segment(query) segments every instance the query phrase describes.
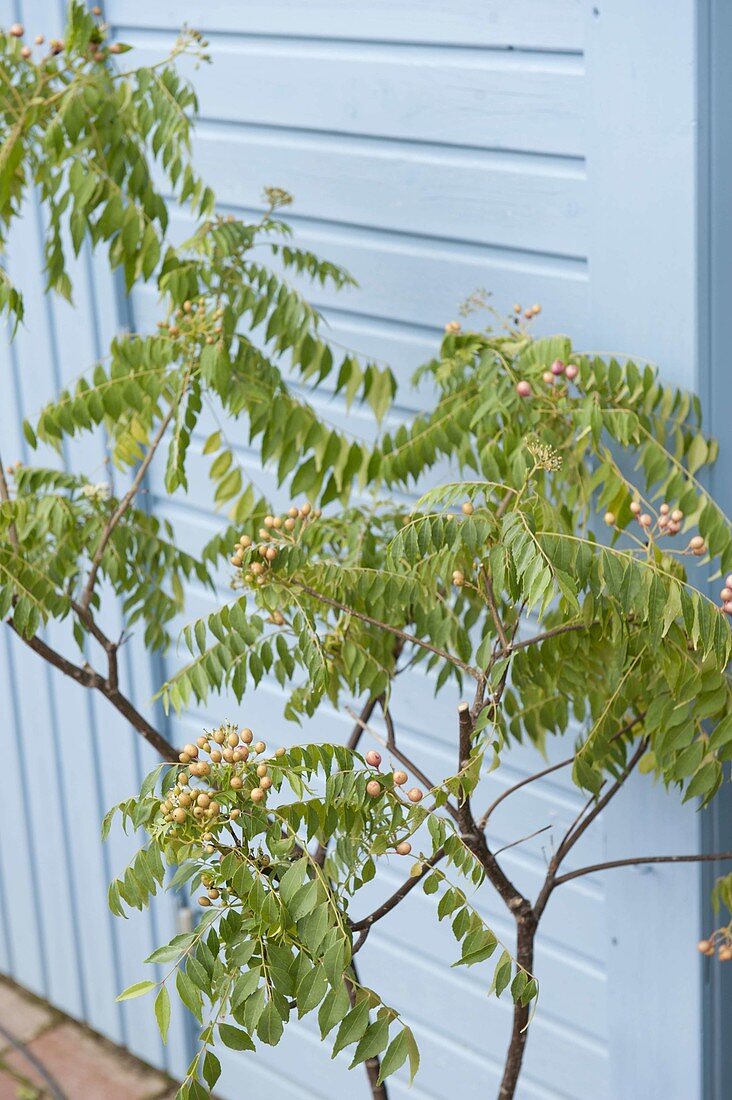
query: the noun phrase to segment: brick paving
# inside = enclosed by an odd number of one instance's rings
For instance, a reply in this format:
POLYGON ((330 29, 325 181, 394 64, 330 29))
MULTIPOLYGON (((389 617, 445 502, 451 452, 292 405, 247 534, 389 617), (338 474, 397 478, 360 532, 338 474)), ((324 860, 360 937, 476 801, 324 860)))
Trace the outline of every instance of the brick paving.
MULTIPOLYGON (((75 1022, 7 980, 0 977, 0 1028, 8 1032, 42 1064, 69 1100, 172 1100, 176 1091, 175 1084, 168 1077, 135 1058, 126 1051, 75 1022)), ((0 1033, 0 1100, 52 1100, 53 1094, 35 1067, 0 1033)))

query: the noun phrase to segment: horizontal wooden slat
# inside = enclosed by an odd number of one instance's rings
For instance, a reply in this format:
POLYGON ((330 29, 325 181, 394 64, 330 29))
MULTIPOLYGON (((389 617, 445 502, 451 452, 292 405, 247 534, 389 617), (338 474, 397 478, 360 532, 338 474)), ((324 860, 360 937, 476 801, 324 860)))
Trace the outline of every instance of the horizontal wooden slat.
MULTIPOLYGON (((203 118, 355 134, 392 140, 419 141, 582 157, 585 147, 585 73, 579 59, 468 50, 289 42, 284 40, 234 42, 216 39, 210 48, 213 64, 194 70, 191 60, 180 63, 195 81, 203 118)), ((133 33, 127 36, 136 49, 130 56, 139 65, 160 60, 169 45, 169 36, 133 33)))
POLYGON ((522 158, 478 153, 381 146, 359 140, 315 137, 218 127, 201 126, 195 143, 196 161, 205 177, 216 181, 217 196, 225 204, 252 207, 260 203, 264 185, 276 184, 294 193, 296 215, 369 227, 377 210, 380 230, 461 239, 480 244, 560 255, 585 256, 587 241, 585 211, 586 181, 576 174, 548 169, 528 170, 522 158))
POLYGON ((477 46, 508 46, 539 49, 578 50, 583 46, 585 15, 581 0, 487 0, 478 7, 473 0, 364 0, 358 4, 335 0, 200 0, 159 0, 154 4, 141 0, 109 0, 104 9, 112 23, 153 27, 176 28, 184 22, 202 30, 255 34, 281 34, 448 44, 453 43, 477 46))
MULTIPOLYGON (((494 294, 493 304, 501 313, 509 313, 514 302, 541 303, 544 311, 535 326, 536 332, 571 332, 578 346, 592 346, 586 321, 588 308, 588 283, 585 263, 446 241, 433 241, 353 227, 332 225, 292 217, 296 243, 334 262, 342 264, 357 278, 358 287, 338 292, 318 287, 304 288, 315 305, 324 308, 331 306, 357 314, 420 326, 441 326, 454 316, 459 305, 481 286, 494 294)), ((174 236, 181 239, 191 231, 191 222, 185 217, 173 217, 174 236)))

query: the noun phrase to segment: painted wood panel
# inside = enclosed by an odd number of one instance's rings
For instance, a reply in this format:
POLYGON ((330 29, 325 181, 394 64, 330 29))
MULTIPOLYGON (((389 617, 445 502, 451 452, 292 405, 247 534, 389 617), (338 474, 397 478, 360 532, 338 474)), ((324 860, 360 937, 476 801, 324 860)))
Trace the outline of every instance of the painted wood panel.
MULTIPOLYGON (((230 210, 254 214, 264 185, 280 184, 296 194, 290 220, 300 243, 350 268, 360 286, 345 293, 312 292, 335 340, 392 362, 402 383, 435 350, 443 324, 478 286, 492 291, 497 308, 541 301, 540 331, 569 331, 581 347, 633 352, 662 360, 666 375, 693 385, 699 378, 697 114, 694 0, 596 3, 579 0, 215 0, 108 0, 106 15, 146 58, 161 54, 183 20, 205 32, 215 63, 197 71, 203 115, 195 155, 230 210)), ((5 637, 0 650, 0 689, 6 728, 19 748, 9 761, 0 808, 0 837, 13 830, 14 844, 0 843, 0 968, 155 1063, 181 1072, 190 1035, 179 1013, 171 1046, 163 1053, 143 1003, 116 1006, 114 993, 139 975, 141 953, 175 929, 175 910, 166 903, 125 926, 106 913, 106 884, 129 850, 120 838, 101 850, 95 832, 105 806, 133 788, 148 761, 108 712, 65 682, 44 674, 19 644, 5 637), (58 777, 51 799, 41 808, 27 780, 40 750, 46 775, 58 777), (43 807, 53 834, 47 842, 31 824, 43 807)), ((701 877, 694 869, 674 868, 584 879, 559 891, 548 908, 538 959, 543 995, 528 1050, 521 1100, 625 1100, 657 1090, 668 1100, 701 1100, 702 989, 695 952, 701 877), (663 927, 663 937, 637 936, 648 925, 663 927)), ((508 1026, 508 1009, 485 998, 481 975, 444 970, 445 932, 435 921, 433 900, 415 893, 389 924, 373 933, 362 968, 413 1021, 423 1047, 423 1071, 411 1092, 400 1078, 391 1088, 395 1097, 476 1099, 494 1094, 508 1026)), ((138 289, 126 315, 112 283, 84 256, 77 278, 79 315, 43 302, 38 275, 38 213, 30 210, 11 260, 29 293, 29 323, 1 366, 12 381, 12 402, 0 403, 0 448, 9 459, 25 456, 15 412, 32 412, 50 390, 88 365, 122 318, 144 328, 156 320, 154 293, 138 289)), ((253 1059, 222 1051, 224 1100, 240 1100, 244 1087, 285 1100, 368 1096, 363 1078, 330 1061, 307 1021, 276 1050, 253 1059)), ((633 853, 642 830, 655 850, 695 851, 701 842, 698 820, 646 784, 631 788, 575 858, 581 862, 633 853)), ((450 707, 417 674, 406 677, 396 706, 408 740, 419 741, 435 773, 449 764, 450 707)), ((560 775, 504 804, 494 822, 497 845, 549 822, 558 832, 579 809, 579 793, 560 775)), ((169 502, 155 473, 149 480, 149 505, 178 524, 181 541, 194 548, 224 521, 207 511, 207 461, 193 455, 190 495, 169 502)), ((61 0, 0 0, 0 18, 22 18, 31 32, 53 33, 60 16, 61 0)), ((146 706, 163 671, 134 639, 126 650, 137 701, 146 706)), ((535 889, 546 856, 538 840, 506 855, 509 870, 526 889, 535 889)), ((248 721, 270 725, 283 706, 277 685, 266 684, 245 701, 248 721)), ((486 799, 537 765, 524 748, 484 784, 486 799)), ((224 699, 173 724, 174 735, 188 739, 213 714, 237 712, 224 699)), ((348 721, 326 710, 309 729, 314 737, 346 737, 348 721)), ((275 500, 279 493, 238 434, 240 455, 275 500)), ((426 406, 430 395, 403 391, 398 415, 426 406)), ((371 886, 374 896, 397 883, 398 867, 386 867, 371 886)), ((210 607, 210 595, 190 587, 190 617, 210 607)), ((101 470, 104 442, 96 439, 79 453, 101 470)), ((501 910, 490 902, 485 910, 501 934, 512 934, 501 910)), ((727 390, 715 397, 716 427, 724 426, 727 390)), ((286 743, 304 735, 277 722, 277 737, 286 743)), ((342 402, 317 397, 342 422, 342 402)), ((175 216, 173 235, 187 233, 186 217, 175 216)))

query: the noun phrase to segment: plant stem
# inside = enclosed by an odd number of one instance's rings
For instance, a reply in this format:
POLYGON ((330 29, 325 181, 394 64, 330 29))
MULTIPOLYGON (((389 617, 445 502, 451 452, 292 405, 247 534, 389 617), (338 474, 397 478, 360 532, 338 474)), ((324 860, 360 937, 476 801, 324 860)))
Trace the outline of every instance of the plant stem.
MULTIPOLYGON (((373 1100, 388 1100, 386 1085, 378 1081, 381 1065, 378 1055, 365 1059, 364 1064, 373 1100)), ((352 1008, 355 1003, 355 987, 346 977, 344 981, 352 1008)), ((354 960, 351 959, 351 969, 355 982, 360 984, 358 971, 354 960)))

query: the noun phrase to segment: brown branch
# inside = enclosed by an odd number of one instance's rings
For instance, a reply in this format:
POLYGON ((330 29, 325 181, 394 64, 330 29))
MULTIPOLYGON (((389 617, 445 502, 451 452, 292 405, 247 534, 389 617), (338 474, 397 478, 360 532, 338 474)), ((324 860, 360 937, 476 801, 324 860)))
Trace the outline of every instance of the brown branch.
POLYGON ((319 601, 359 620, 390 633, 404 642, 420 647, 438 656, 464 671, 479 682, 484 677, 480 671, 447 652, 412 634, 358 611, 336 600, 326 596, 300 581, 292 580, 291 583, 319 601))
POLYGON ((443 859, 446 854, 444 848, 441 848, 427 860, 422 862, 420 872, 411 876, 388 898, 375 910, 365 918, 350 924, 351 930, 355 932, 361 932, 370 928, 395 908, 419 883, 434 866, 443 859))
POLYGON ((719 852, 715 853, 692 855, 662 856, 638 857, 615 860, 588 866, 569 872, 555 878, 554 882, 555 886, 589 874, 613 868, 662 863, 684 863, 725 861, 732 860, 732 852, 719 852))
POLYGON ((596 623, 587 624, 583 622, 577 623, 565 624, 545 631, 521 642, 511 643, 510 648, 511 652, 515 652, 550 639, 564 634, 581 630, 587 630, 596 623))
POLYGON ((573 763, 575 759, 574 755, 558 763, 550 766, 519 781, 504 790, 487 808, 479 820, 478 825, 481 830, 485 829, 490 818, 497 807, 508 797, 523 787, 567 766, 573 763))
POLYGON ((105 525, 94 553, 87 581, 79 602, 84 611, 88 610, 92 598, 97 576, 105 550, 116 527, 131 504, 137 493, 159 445, 179 405, 179 401, 172 403, 137 470, 129 489, 105 525))
POLYGON ((511 644, 506 634, 504 626, 499 615, 492 582, 488 571, 482 565, 481 572, 484 583, 486 598, 491 616, 495 625, 497 634, 501 644, 504 655, 506 655, 510 652, 511 644))
POLYGON ((102 676, 89 665, 77 666, 53 649, 37 635, 30 638, 25 637, 9 622, 8 624, 26 645, 54 667, 82 686, 99 691, 148 743, 166 761, 172 763, 177 760, 178 752, 144 717, 133 705, 129 699, 121 693, 115 684, 102 676))
MULTIPOLYGON (((364 1064, 373 1100, 389 1100, 385 1084, 379 1082, 381 1063, 378 1054, 366 1059, 364 1064)), ((351 1007, 355 1007, 356 999, 356 986, 360 984, 358 971, 352 958, 351 962, 352 982, 347 976, 344 980, 351 1007)))

